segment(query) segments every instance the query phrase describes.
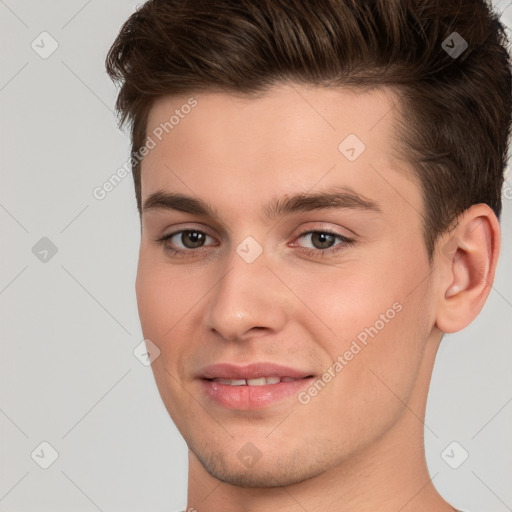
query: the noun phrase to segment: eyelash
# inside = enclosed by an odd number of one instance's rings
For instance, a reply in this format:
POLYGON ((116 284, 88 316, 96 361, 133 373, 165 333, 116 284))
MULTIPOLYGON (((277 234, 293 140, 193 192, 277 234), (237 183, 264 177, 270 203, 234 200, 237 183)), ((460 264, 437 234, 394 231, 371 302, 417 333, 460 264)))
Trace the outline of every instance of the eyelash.
MULTIPOLYGON (((316 257, 320 256, 321 257, 330 256, 336 254, 347 246, 351 246, 355 244, 355 240, 348 238, 333 231, 327 230, 310 230, 304 232, 297 236, 297 239, 300 239, 307 235, 314 234, 327 234, 333 236, 341 241, 342 243, 326 249, 309 249, 305 248, 299 249, 301 252, 309 256, 316 257)), ((165 250, 173 256, 180 257, 188 257, 188 253, 203 252, 203 247, 196 249, 188 249, 184 250, 171 248, 166 242, 176 235, 188 232, 198 233, 212 237, 203 231, 192 229, 184 229, 166 235, 156 240, 159 245, 163 245, 165 250)))

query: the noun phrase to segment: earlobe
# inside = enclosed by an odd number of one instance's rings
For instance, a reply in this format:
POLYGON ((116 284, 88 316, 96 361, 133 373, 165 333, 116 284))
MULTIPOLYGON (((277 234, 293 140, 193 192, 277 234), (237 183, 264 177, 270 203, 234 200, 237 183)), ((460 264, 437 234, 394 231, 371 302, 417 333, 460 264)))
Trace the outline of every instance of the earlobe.
POLYGON ((438 309, 436 317, 436 325, 441 331, 446 333, 457 332, 471 323, 481 311, 489 294, 495 275, 500 247, 500 231, 498 221, 494 213, 486 204, 476 204, 462 214, 456 227, 439 240, 439 249, 436 255, 436 262, 439 272, 438 309))

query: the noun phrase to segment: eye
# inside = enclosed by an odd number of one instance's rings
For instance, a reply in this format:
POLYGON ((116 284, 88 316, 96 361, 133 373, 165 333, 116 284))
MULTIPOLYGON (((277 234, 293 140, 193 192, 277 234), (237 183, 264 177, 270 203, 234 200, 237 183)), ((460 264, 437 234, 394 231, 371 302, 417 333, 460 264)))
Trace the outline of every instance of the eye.
POLYGON ((191 230, 182 230, 164 236, 156 241, 158 243, 164 245, 165 250, 176 255, 183 255, 187 252, 191 252, 195 249, 199 249, 203 247, 208 238, 209 239, 213 240, 213 238, 204 232, 193 229, 191 230))
POLYGON ((298 240, 309 237, 313 248, 304 248, 303 252, 309 255, 315 256, 319 255, 323 256, 338 252, 348 246, 353 245, 355 241, 335 232, 322 230, 318 230, 316 231, 308 231, 303 233, 297 238, 298 240), (341 242, 335 245, 336 238, 341 242))

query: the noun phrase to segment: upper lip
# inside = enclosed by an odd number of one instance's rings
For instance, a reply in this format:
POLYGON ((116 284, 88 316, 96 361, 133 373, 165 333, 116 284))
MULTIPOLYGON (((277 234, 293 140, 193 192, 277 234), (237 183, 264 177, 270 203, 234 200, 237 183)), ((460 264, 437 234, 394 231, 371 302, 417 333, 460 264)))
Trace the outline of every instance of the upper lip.
POLYGON ((245 365, 239 365, 228 363, 219 363, 210 365, 205 367, 200 370, 198 377, 205 379, 223 378, 228 379, 251 379, 265 377, 278 377, 282 378, 287 377, 298 379, 312 376, 312 372, 297 369, 269 362, 257 362, 245 365))

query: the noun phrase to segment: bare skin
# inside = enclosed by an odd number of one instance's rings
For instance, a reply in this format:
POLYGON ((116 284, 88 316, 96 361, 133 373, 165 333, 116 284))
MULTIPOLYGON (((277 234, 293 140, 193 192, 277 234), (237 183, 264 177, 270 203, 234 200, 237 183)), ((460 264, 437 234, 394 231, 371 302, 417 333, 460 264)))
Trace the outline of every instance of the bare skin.
POLYGON ((392 133, 396 99, 389 89, 356 94, 345 90, 279 85, 258 98, 205 92, 157 100, 150 112, 148 135, 193 95, 198 104, 146 154, 142 167, 142 203, 158 191, 180 193, 205 201, 219 214, 216 218, 162 207, 144 210, 136 290, 143 334, 161 350, 152 367, 161 398, 189 447, 188 509, 212 512, 304 512, 363 512, 446 512, 456 510, 436 492, 425 462, 423 430, 426 400, 434 361, 443 333, 460 331, 476 317, 484 305, 494 278, 500 243, 499 224, 487 205, 475 205, 466 211, 455 228, 440 239, 433 261, 429 262, 422 231, 423 200, 410 164, 393 159, 392 133), (316 393, 306 385, 301 391, 262 408, 243 410, 223 407, 206 396, 198 372, 207 365, 224 361, 239 365, 257 361, 273 362, 303 370, 319 379, 331 368, 329 382, 316 393), (371 203, 375 208, 360 208, 349 202, 343 207, 289 213, 268 219, 263 208, 272 199, 336 190, 348 192, 371 203), (351 133, 367 146, 352 162, 337 147, 351 133), (236 249, 250 235, 263 251, 249 264, 236 249), (346 354, 370 325, 379 331, 351 357, 346 354), (179 231, 203 232, 200 247, 179 231), (155 240, 178 232, 164 244, 181 252, 178 257, 155 240), (345 362, 341 371, 331 369, 340 355, 345 362), (335 233, 331 238, 304 232, 335 233))

